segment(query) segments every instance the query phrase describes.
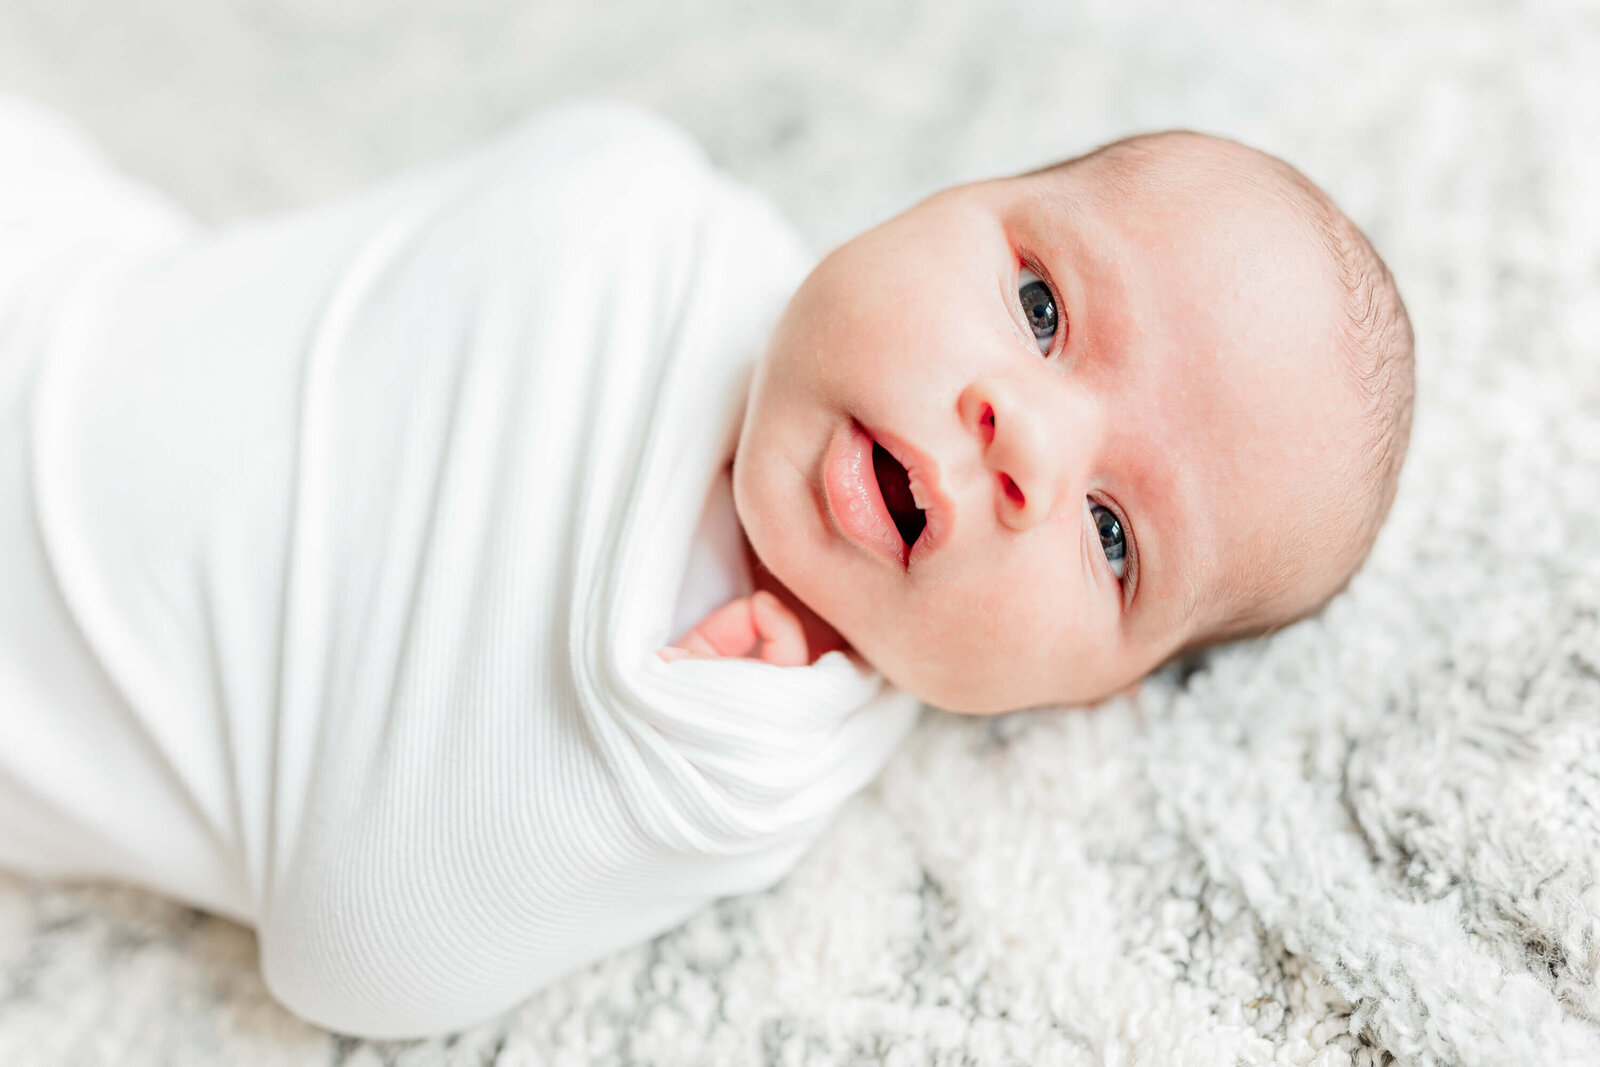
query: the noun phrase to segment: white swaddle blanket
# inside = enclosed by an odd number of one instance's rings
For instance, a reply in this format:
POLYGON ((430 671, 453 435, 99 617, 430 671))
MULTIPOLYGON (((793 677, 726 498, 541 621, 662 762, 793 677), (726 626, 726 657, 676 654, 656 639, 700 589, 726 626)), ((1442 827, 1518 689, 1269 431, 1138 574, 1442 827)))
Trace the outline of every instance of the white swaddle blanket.
POLYGON ((685 135, 625 106, 587 103, 546 110, 495 140, 324 207, 206 233, 88 155, 64 149, 55 180, 78 167, 83 200, 52 219, 18 203, 21 178, 0 185, 0 217, 35 243, 0 241, 0 863, 29 873, 128 879, 256 926, 265 981, 290 1009, 328 1028, 370 1036, 410 1036, 457 1028, 504 1009, 563 972, 671 927, 715 897, 767 888, 790 869, 846 799, 870 780, 917 718, 917 703, 841 652, 799 669, 742 661, 658 661, 702 506, 734 439, 748 373, 772 321, 808 265, 792 232, 766 203, 715 171, 685 135), (50 225, 83 238, 54 259, 50 225), (119 206, 139 222, 106 228, 119 206))

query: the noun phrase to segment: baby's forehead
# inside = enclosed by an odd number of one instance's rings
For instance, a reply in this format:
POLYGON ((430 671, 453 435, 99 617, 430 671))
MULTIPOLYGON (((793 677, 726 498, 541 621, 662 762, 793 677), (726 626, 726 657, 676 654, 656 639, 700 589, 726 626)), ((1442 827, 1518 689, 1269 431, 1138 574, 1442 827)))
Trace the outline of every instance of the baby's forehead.
MULTIPOLYGON (((1270 154, 1227 139, 1189 131, 1168 131, 1123 139, 1079 157, 1020 176, 1040 193, 1045 203, 1056 202, 1061 221, 1068 222, 1075 212, 1112 213, 1125 222, 1164 227, 1170 234, 1188 234, 1215 240, 1241 224, 1282 227, 1283 238, 1319 253, 1327 253, 1327 234, 1338 212, 1324 193, 1296 170, 1270 154)), ((1333 273, 1331 256, 1322 254, 1319 261, 1333 273)))
POLYGON ((1259 182, 1213 173, 1186 160, 1180 172, 1131 183, 1093 171, 1056 177, 1053 195, 1024 196, 1023 241, 1056 254, 1065 275, 1066 300, 1082 296, 1078 334, 1115 334, 1108 339, 1113 347, 1152 335, 1186 353, 1198 346, 1212 356, 1250 361, 1313 358, 1330 367, 1348 302, 1341 275, 1317 224, 1287 195, 1259 182))

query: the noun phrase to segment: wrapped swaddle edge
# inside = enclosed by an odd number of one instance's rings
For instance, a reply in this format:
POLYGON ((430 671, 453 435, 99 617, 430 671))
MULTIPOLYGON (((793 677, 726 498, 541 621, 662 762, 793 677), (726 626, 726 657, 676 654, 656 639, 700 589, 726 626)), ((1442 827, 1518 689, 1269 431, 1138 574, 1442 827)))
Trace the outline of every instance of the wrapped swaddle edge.
POLYGON ((846 799, 868 784, 919 717, 920 703, 891 687, 871 668, 845 653, 829 653, 810 666, 783 668, 748 660, 662 662, 654 653, 666 641, 673 593, 686 562, 694 515, 737 436, 750 372, 782 307, 811 264, 793 231, 766 200, 707 169, 705 216, 684 308, 638 448, 630 488, 607 528, 609 568, 595 574, 587 602, 579 595, 573 617, 574 673, 597 736, 644 826, 674 847, 723 854, 771 848, 777 840, 813 837, 846 799))

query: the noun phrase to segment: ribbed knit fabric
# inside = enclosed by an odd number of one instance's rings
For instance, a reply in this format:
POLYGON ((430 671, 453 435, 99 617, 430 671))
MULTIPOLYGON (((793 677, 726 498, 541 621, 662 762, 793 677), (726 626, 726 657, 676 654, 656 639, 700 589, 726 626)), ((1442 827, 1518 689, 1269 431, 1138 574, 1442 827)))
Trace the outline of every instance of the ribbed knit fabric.
MULTIPOLYGON (((0 383, 16 382, 0 416, 0 862, 35 874, 125 878, 257 926, 265 981, 291 1010, 335 1030, 370 1036, 413 1036, 461 1027, 508 1007, 562 973, 675 925, 716 896, 760 890, 783 877, 847 798, 871 780, 917 717, 917 704, 843 653, 791 670, 748 661, 658 661, 698 517, 715 473, 731 452, 749 370, 777 313, 809 264, 792 232, 766 203, 718 174, 674 127, 617 104, 581 103, 542 112, 491 142, 324 207, 207 233, 181 219, 83 260, 45 293, 0 279, 0 310, 30 327, 0 334, 0 383)), ((99 163, 99 202, 137 200, 138 190, 99 163)))

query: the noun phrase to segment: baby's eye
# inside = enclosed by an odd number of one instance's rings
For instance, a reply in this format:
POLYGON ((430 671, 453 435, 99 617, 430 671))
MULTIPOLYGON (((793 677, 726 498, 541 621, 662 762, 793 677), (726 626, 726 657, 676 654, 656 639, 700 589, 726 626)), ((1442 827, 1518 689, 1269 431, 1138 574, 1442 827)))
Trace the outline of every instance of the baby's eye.
POLYGON ((1114 513, 1102 505, 1091 505, 1091 516, 1096 526, 1100 541, 1113 574, 1120 580, 1124 575, 1125 568, 1126 540, 1121 522, 1114 513))
POLYGON ((1022 268, 1019 278, 1019 297, 1022 308, 1042 353, 1048 353, 1057 327, 1057 310, 1054 297, 1047 285, 1029 269, 1022 268))

